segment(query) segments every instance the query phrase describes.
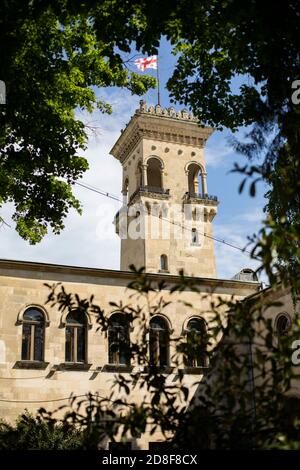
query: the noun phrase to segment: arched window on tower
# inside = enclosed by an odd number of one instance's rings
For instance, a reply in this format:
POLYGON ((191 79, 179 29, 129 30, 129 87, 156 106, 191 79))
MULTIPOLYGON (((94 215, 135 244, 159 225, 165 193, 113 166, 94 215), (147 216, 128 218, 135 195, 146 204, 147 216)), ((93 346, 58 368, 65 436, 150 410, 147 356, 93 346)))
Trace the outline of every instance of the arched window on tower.
POLYGON ((77 310, 74 310, 67 315, 66 320, 66 325, 65 360, 66 362, 79 363, 85 363, 87 356, 87 321, 86 317, 84 313, 77 310))
POLYGON ((196 229, 197 228, 193 228, 191 234, 191 245, 193 245, 198 246, 199 244, 199 235, 196 229))
POLYGON ((108 358, 109 364, 122 365, 130 365, 130 341, 129 322, 127 318, 124 314, 116 313, 111 316, 109 320, 108 335, 108 358))
POLYGON ((151 215, 151 204, 147 201, 145 204, 147 214, 150 215, 151 215))
POLYGON ((167 255, 163 254, 162 254, 160 258, 160 270, 163 271, 168 271, 168 259, 167 255))
POLYGON ((156 316, 150 320, 149 344, 150 354, 150 365, 159 367, 168 366, 169 364, 169 330, 167 322, 163 317, 156 316))
POLYGON ((147 161, 147 183, 148 187, 152 188, 152 190, 162 189, 162 164, 161 162, 158 158, 152 157, 147 161))
POLYGON ((192 197, 202 196, 203 189, 202 186, 202 174, 201 167, 196 163, 191 163, 188 167, 188 187, 189 195, 192 197))
POLYGON ((189 367, 207 367, 207 334, 206 323, 203 318, 193 318, 188 322, 186 330, 187 346, 186 365, 189 367))
POLYGON ((44 352, 45 330, 45 318, 44 313, 40 310, 36 308, 30 307, 24 312, 22 321, 23 325, 22 330, 22 344, 21 359, 29 361, 44 361, 44 352))

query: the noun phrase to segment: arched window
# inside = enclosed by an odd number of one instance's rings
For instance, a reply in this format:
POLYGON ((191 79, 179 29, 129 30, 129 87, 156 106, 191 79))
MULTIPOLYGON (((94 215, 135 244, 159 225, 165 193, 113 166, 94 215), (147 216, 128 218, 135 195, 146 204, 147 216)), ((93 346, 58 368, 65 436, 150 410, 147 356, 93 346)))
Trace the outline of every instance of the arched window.
POLYGON ((280 337, 281 336, 287 335, 288 332, 291 326, 291 321, 290 316, 286 313, 282 313, 278 315, 275 322, 275 327, 276 335, 280 337))
POLYGON ((191 163, 188 167, 188 189, 190 196, 194 197, 200 195, 202 195, 202 173, 201 168, 198 164, 194 163, 191 163))
POLYGON ((194 318, 188 321, 186 332, 187 340, 187 353, 186 362, 188 367, 207 367, 207 333, 205 320, 202 318, 194 318))
POLYGON ((160 367, 169 365, 169 329, 166 320, 163 318, 157 316, 151 319, 150 324, 149 344, 150 348, 150 365, 160 367))
POLYGON ((130 365, 130 341, 129 322, 125 315, 120 313, 115 313, 110 317, 108 331, 108 358, 109 364, 124 365, 130 365))
POLYGON ((77 310, 74 310, 67 315, 66 320, 66 331, 65 354, 65 361, 75 363, 85 363, 87 355, 87 324, 86 317, 84 313, 77 310))
POLYGON ((145 203, 146 210, 148 215, 151 215, 151 204, 148 202, 145 203))
POLYGON ((45 330, 45 318, 44 313, 40 310, 36 308, 28 308, 23 315, 22 340, 22 346, 21 359, 31 361, 44 361, 44 352, 45 330))
POLYGON ((160 258, 160 270, 163 271, 168 271, 168 259, 167 255, 163 254, 162 254, 160 258))
POLYGON ((199 245, 199 235, 196 229, 197 228, 193 228, 191 234, 191 244, 194 245, 199 245))
POLYGON ((147 184, 148 186, 153 188, 154 189, 162 189, 162 164, 160 160, 157 158, 153 157, 148 160, 147 165, 147 184))

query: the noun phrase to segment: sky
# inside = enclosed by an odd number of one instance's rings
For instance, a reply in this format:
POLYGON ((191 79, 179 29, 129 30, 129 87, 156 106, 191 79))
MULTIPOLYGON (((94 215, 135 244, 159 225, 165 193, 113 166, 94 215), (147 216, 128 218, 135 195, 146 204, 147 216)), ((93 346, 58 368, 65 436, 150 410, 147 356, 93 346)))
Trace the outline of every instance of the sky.
MULTIPOLYGON (((81 202, 83 209, 82 216, 72 210, 65 221, 65 228, 60 235, 48 234, 41 243, 33 246, 19 237, 16 231, 11 216, 13 207, 8 204, 1 208, 1 215, 10 226, 2 225, 0 229, 0 258, 110 269, 118 270, 120 266, 120 241, 114 230, 113 217, 121 205, 117 202, 81 187, 75 185, 74 193, 81 202)), ((264 195, 266 188, 261 184, 254 199, 246 190, 241 194, 237 193, 242 176, 231 172, 234 162, 246 164, 245 157, 235 153, 228 142, 230 133, 225 130, 214 132, 208 141, 205 150, 208 193, 217 196, 220 202, 217 215, 213 223, 213 236, 243 248, 247 245, 248 238, 259 230, 263 216, 263 208, 266 202, 264 195)), ((157 103, 157 90, 150 90, 144 97, 132 96, 128 90, 113 88, 97 89, 98 97, 112 104, 113 110, 112 115, 103 115, 96 111, 91 117, 84 113, 79 116, 97 127, 97 135, 90 134, 87 150, 84 155, 89 163, 89 169, 82 178, 81 182, 116 195, 121 198, 121 164, 108 153, 138 106, 141 98, 145 99, 150 106, 157 103)), ((230 278, 245 267, 257 268, 257 263, 246 254, 216 241, 215 246, 218 278, 230 278)), ((159 51, 161 102, 162 108, 171 106, 168 93, 165 87, 176 60, 170 53, 170 47, 163 40, 159 51)), ((146 72, 155 76, 155 71, 151 70, 146 72)), ((181 108, 177 105, 172 104, 177 109, 181 108)), ((132 64, 131 69, 136 69, 132 64)))

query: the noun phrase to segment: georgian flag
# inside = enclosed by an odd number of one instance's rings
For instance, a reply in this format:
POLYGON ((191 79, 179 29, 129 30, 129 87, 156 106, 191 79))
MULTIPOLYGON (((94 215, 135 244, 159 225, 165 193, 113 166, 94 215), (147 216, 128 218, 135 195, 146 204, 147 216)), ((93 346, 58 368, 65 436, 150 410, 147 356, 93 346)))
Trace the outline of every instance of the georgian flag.
POLYGON ((155 55, 144 58, 140 58, 135 60, 134 62, 136 66, 139 70, 145 71, 148 68, 157 69, 158 65, 157 66, 158 60, 158 59, 156 55, 155 55))

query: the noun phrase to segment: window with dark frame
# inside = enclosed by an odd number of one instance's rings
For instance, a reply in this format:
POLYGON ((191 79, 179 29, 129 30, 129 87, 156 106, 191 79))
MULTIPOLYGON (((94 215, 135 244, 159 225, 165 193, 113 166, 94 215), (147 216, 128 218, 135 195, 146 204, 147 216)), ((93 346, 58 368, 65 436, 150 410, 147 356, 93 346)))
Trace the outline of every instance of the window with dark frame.
POLYGON ((199 245, 199 238, 197 230, 194 228, 192 229, 191 238, 191 244, 194 245, 199 245))
POLYGON ((120 365, 130 365, 130 341, 129 322, 127 318, 124 314, 119 313, 115 313, 110 317, 108 331, 108 358, 109 364, 120 365))
POLYGON ((79 311, 73 311, 68 314, 66 318, 66 324, 65 359, 66 362, 77 363, 85 363, 87 355, 87 324, 86 317, 84 313, 79 311))
POLYGON ((162 167, 162 163, 159 159, 155 157, 152 157, 148 159, 147 164, 147 181, 148 187, 155 188, 155 189, 162 188, 162 173, 163 169, 162 167))
POLYGON ((291 325, 291 321, 289 315, 285 313, 278 315, 275 326, 276 334, 278 337, 287 335, 291 325))
POLYGON ((149 342, 150 356, 150 365, 160 367, 169 366, 169 329, 167 323, 165 319, 161 317, 153 317, 150 322, 149 342))
POLYGON ((192 318, 187 325, 187 332, 186 332, 188 348, 186 362, 187 367, 207 367, 207 338, 206 321, 202 318, 192 318))
POLYGON ((45 326, 45 318, 44 313, 40 310, 36 308, 28 308, 24 313, 23 317, 22 338, 22 344, 21 359, 25 361, 43 361, 44 359, 45 326))
POLYGON ((160 267, 161 271, 167 271, 168 269, 168 259, 167 255, 163 254, 162 256, 161 254, 160 261, 160 267))

